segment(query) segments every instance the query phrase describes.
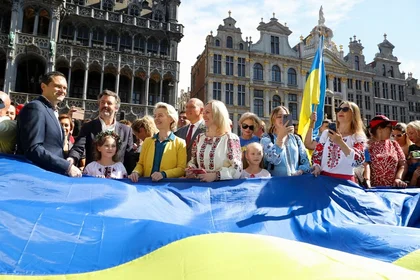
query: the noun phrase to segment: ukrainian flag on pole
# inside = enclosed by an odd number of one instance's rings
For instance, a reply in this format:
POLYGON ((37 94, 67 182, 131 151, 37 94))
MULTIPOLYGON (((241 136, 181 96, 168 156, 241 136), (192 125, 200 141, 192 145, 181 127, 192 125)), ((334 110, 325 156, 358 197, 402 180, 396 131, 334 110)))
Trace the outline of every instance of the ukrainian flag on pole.
POLYGON ((324 116, 324 109, 326 86, 326 79, 324 62, 323 55, 323 43, 324 39, 322 35, 319 42, 319 46, 314 58, 305 86, 303 94, 302 103, 299 120, 299 127, 298 132, 304 140, 309 129, 310 121, 310 117, 312 112, 316 107, 317 115, 317 119, 313 133, 314 136, 317 135, 319 129, 322 124, 324 116))

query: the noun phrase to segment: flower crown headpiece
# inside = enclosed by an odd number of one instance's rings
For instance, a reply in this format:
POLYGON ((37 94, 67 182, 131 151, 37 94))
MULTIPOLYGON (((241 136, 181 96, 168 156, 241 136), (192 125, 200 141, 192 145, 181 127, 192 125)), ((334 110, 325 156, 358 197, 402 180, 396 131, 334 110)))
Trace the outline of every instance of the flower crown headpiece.
POLYGON ((117 150, 121 150, 120 149, 122 145, 122 142, 119 135, 112 131, 108 130, 101 132, 100 133, 96 135, 95 139, 95 143, 98 143, 101 139, 109 136, 115 139, 117 146, 117 150))

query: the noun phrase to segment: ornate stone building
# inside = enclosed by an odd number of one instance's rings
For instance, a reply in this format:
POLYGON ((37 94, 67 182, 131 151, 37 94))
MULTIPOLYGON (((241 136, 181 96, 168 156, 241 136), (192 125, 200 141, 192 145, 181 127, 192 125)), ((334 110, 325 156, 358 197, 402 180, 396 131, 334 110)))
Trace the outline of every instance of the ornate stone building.
POLYGON ((227 106, 234 124, 234 131, 238 131, 237 122, 243 112, 251 111, 268 121, 272 108, 282 105, 288 106, 297 124, 301 105, 302 95, 309 69, 318 46, 320 33, 324 35, 324 57, 327 76, 327 91, 325 103, 326 118, 335 119, 334 108, 343 100, 354 101, 359 105, 366 123, 376 114, 386 114, 391 118, 406 122, 415 119, 420 119, 420 104, 418 96, 419 92, 417 82, 410 76, 406 81, 405 74, 400 72, 398 59, 392 55, 393 46, 386 38, 378 45, 379 51, 372 63, 366 63, 361 42, 356 37, 350 38, 348 55, 344 54, 343 46, 338 46, 332 41, 333 31, 325 25, 325 20, 321 9, 318 23, 306 38, 301 36, 299 44, 291 48, 288 37, 292 32, 286 24, 281 24, 274 14, 268 23, 261 20, 257 28, 260 32, 260 38, 255 44, 250 37, 243 39, 241 29, 236 26, 236 22, 231 16, 230 12, 223 25, 219 25, 216 36, 211 32, 206 39, 205 49, 199 56, 191 71, 191 97, 197 97, 205 101, 212 99, 222 100, 227 106), (409 104, 413 104, 417 111, 409 109, 409 104), (413 97, 407 97, 409 90, 413 97), (406 118, 409 112, 410 119, 406 118))
POLYGON ((40 1, 30 0, 4 0, 0 6, 0 88, 11 94, 13 100, 19 103, 23 103, 34 98, 40 93, 39 79, 46 71, 58 70, 66 75, 69 87, 69 93, 65 103, 60 105, 63 110, 73 105, 85 108, 89 117, 94 116, 97 109, 96 97, 104 89, 109 89, 118 93, 123 103, 120 110, 122 118, 134 118, 151 112, 153 105, 160 100, 171 104, 175 104, 179 75, 179 63, 177 59, 177 47, 183 35, 183 26, 177 22, 177 10, 181 0, 44 0, 40 1))

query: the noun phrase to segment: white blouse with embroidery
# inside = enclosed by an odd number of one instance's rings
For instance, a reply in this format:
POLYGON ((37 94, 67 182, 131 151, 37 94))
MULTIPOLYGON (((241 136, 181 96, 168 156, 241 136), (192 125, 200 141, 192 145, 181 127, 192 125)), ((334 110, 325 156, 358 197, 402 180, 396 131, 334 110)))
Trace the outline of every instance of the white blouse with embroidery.
POLYGON ((217 180, 223 180, 236 179, 240 178, 242 170, 242 162, 241 158, 242 156, 239 138, 236 134, 231 133, 227 133, 221 136, 215 137, 206 137, 205 132, 197 136, 192 146, 191 155, 191 159, 188 164, 188 167, 195 168, 201 168, 206 170, 206 172, 217 172, 217 180))
POLYGON ((112 165, 108 166, 104 166, 95 161, 94 161, 90 163, 84 168, 83 174, 89 175, 91 176, 108 178, 119 179, 126 178, 127 176, 127 172, 124 166, 121 162, 118 162, 112 165))

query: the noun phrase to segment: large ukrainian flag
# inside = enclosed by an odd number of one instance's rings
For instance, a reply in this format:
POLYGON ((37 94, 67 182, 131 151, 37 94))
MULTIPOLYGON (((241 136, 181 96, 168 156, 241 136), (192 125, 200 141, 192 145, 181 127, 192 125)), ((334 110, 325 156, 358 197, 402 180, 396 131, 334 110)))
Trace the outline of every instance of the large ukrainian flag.
POLYGON ((299 127, 298 132, 304 140, 310 124, 310 116, 316 105, 317 115, 317 121, 312 135, 316 135, 320 126, 321 127, 324 116, 324 108, 326 85, 326 79, 323 52, 324 39, 322 35, 320 38, 318 49, 315 55, 305 86, 302 99, 302 103, 299 120, 299 127))

